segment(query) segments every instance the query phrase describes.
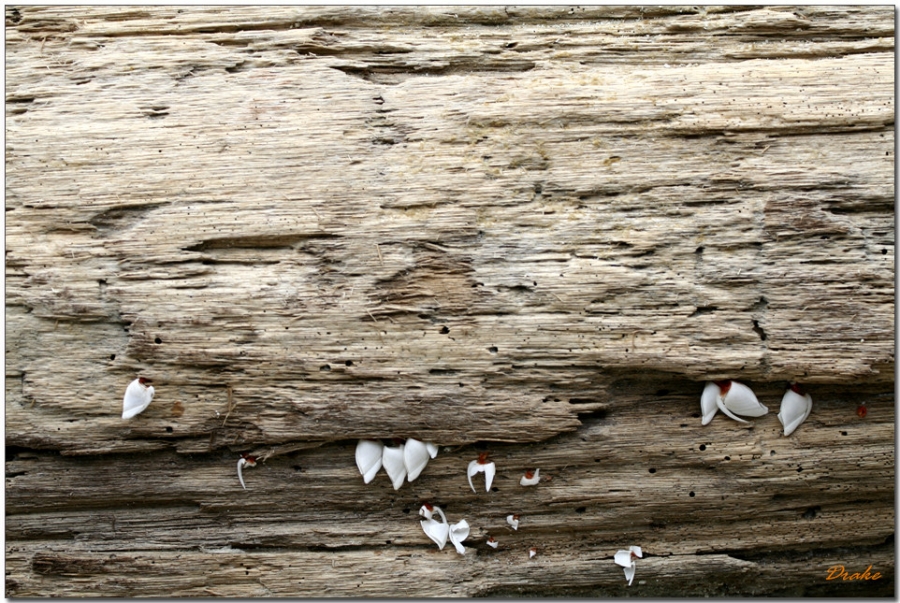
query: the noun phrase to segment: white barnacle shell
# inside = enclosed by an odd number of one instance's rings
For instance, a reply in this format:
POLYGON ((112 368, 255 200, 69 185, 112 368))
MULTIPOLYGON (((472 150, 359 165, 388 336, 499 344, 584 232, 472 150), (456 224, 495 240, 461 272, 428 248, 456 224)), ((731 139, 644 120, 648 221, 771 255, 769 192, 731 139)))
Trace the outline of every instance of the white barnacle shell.
POLYGON ((812 404, 811 395, 803 393, 799 386, 792 383, 790 387, 785 393, 782 400, 780 410, 777 416, 784 428, 784 436, 789 436, 798 426, 804 422, 811 412, 812 404))
POLYGON ((491 536, 487 539, 486 544, 489 546, 495 549, 497 549, 499 545, 498 541, 492 536, 491 536))
POLYGON ((449 539, 454 545, 459 554, 464 555, 465 553, 465 548, 462 543, 469 535, 470 530, 469 525, 465 519, 464 519, 459 522, 450 526, 449 531, 449 539))
POLYGON ((242 468, 245 466, 252 467, 256 466, 256 462, 255 458, 248 456, 242 456, 237 462, 237 473, 238 477, 243 489, 247 489, 246 488, 242 475, 242 468))
POLYGON ((482 453, 478 459, 470 462, 467 469, 467 475, 469 484, 474 493, 476 491, 471 477, 481 472, 485 473, 485 481, 486 491, 489 493, 496 470, 495 462, 487 462, 487 453, 482 453))
POLYGON ((720 392, 719 386, 712 382, 706 384, 701 397, 701 403, 702 425, 706 425, 711 422, 718 410, 717 400, 719 396, 720 392))
POLYGON ((520 485, 525 486, 532 486, 538 484, 540 480, 539 473, 540 469, 538 468, 531 472, 529 471, 524 474, 520 480, 520 485), (531 477, 527 476, 531 473, 531 477))
POLYGON ((451 527, 447 522, 446 517, 440 507, 425 504, 420 510, 420 514, 425 516, 426 520, 421 520, 420 524, 428 537, 442 550, 446 543, 451 531, 451 527), (433 518, 433 512, 438 513, 442 519, 441 523, 433 518))
POLYGON ((123 401, 123 409, 122 418, 127 419, 131 418, 139 414, 145 410, 151 402, 154 395, 154 387, 145 385, 151 381, 143 377, 139 377, 131 382, 128 386, 125 393, 123 401))
POLYGON ((743 384, 735 381, 726 380, 708 383, 701 397, 701 410, 703 414, 703 425, 710 422, 715 413, 711 409, 711 400, 715 402, 717 408, 732 419, 744 423, 748 422, 735 415, 755 417, 763 416, 768 413, 768 409, 760 403, 750 388, 743 384))
POLYGON ((628 585, 630 586, 634 577, 636 568, 635 559, 642 557, 642 549, 638 546, 630 546, 628 550, 620 550, 615 554, 614 559, 615 563, 624 568, 625 577, 628 581, 628 585))
POLYGON ((382 465, 383 450, 384 446, 379 442, 368 440, 359 440, 355 454, 357 466, 364 479, 364 483, 368 484, 373 480, 382 465))
POLYGON ((242 456, 237 462, 237 474, 241 485, 243 489, 247 489, 246 488, 242 475, 242 467, 246 464, 246 460, 242 456))
POLYGON ((535 547, 531 547, 529 550, 529 558, 532 558, 537 555, 537 548, 535 547))
POLYGON ((513 528, 511 529, 517 530, 520 518, 519 515, 510 514, 506 517, 507 523, 513 528))
POLYGON ((400 488, 407 474, 404 458, 404 445, 402 444, 398 447, 391 447, 385 446, 383 449, 382 464, 390 479, 395 490, 400 488))
POLYGON ((420 521, 421 526, 428 537, 442 550, 446 543, 450 532, 450 526, 446 523, 442 523, 432 518, 420 521))
POLYGON ((429 450, 426 444, 418 440, 412 439, 408 439, 404 446, 404 463, 406 468, 408 481, 411 482, 415 480, 426 466, 431 457, 429 450))

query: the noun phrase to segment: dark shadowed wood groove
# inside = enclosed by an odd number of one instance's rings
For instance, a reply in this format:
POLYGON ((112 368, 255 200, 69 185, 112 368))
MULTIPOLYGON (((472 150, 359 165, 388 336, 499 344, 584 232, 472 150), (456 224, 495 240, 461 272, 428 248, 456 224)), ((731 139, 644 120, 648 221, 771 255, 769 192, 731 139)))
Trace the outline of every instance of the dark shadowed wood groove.
POLYGON ((159 7, 7 7, 6 12, 6 596, 86 596, 830 596, 894 595, 894 11, 889 7, 429 7, 159 7), (442 450, 418 479, 395 492, 383 474, 365 487, 353 461, 358 438, 433 440, 442 450), (745 426, 720 415, 701 427, 699 397, 705 380, 731 378, 748 383, 771 412, 745 426), (466 556, 434 547, 418 526, 418 507, 428 500, 472 525, 466 556), (801 381, 815 401, 808 421, 786 439, 775 416, 786 383, 801 381), (143 415, 120 420, 124 387, 139 374, 153 379, 157 396, 143 415), (492 492, 471 493, 464 468, 485 450, 499 467, 492 492), (630 588, 612 555, 633 543, 645 550, 630 588), (835 565, 881 573, 880 581, 826 580, 835 565), (260 456, 241 490, 234 471, 240 452, 260 456), (518 486, 521 473, 539 466, 544 481, 532 489, 518 486), (518 532, 505 526, 510 513, 522 515, 518 532))

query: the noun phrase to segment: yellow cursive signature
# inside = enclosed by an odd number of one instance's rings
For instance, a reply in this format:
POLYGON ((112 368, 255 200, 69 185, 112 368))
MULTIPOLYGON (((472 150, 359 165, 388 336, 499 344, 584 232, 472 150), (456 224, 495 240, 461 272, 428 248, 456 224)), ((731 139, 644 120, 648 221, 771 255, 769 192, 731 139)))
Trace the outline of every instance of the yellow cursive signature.
POLYGON ((848 573, 843 565, 836 565, 829 568, 826 580, 833 580, 840 579, 845 581, 864 580, 877 580, 883 578, 879 572, 870 572, 873 566, 869 565, 863 573, 848 573))

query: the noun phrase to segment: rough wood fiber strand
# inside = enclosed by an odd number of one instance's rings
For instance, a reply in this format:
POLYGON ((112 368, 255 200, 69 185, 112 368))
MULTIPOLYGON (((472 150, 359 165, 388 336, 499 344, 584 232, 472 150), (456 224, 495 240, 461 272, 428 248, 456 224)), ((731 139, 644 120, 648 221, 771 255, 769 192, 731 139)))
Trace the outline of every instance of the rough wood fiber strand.
POLYGON ((6 596, 91 596, 894 596, 894 14, 890 7, 28 7, 6 8, 6 596), (366 487, 353 462, 356 440, 418 437, 442 448, 418 479, 395 492, 383 474, 366 487), (734 378, 749 384, 771 413, 744 426, 721 415, 701 427, 698 399, 705 380, 734 378), (473 526, 466 556, 436 549, 419 527, 418 507, 428 500, 473 526), (799 380, 815 399, 810 419, 786 439, 775 416, 786 383, 799 380), (139 374, 153 379, 157 396, 143 415, 120 420, 123 389, 139 374), (470 491, 464 468, 484 450, 499 467, 491 493, 470 491), (634 543, 645 550, 630 588, 612 555, 634 543), (881 573, 879 581, 826 580, 835 565, 881 573), (239 452, 262 457, 241 490, 234 471, 239 452), (517 485, 523 471, 539 466, 544 480, 532 489, 517 485), (505 525, 510 512, 522 515, 518 532, 505 525))

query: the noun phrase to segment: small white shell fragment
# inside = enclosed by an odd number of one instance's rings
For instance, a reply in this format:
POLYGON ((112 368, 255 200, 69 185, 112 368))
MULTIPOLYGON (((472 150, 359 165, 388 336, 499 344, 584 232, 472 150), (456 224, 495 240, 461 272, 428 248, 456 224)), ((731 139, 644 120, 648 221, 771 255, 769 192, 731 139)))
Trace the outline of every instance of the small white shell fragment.
POLYGON ((383 450, 384 446, 379 442, 368 440, 360 440, 357 446, 355 456, 358 468, 364 479, 364 483, 368 484, 373 480, 382 465, 383 450))
POLYGON ((247 489, 246 488, 242 475, 242 468, 245 466, 252 467, 256 466, 256 460, 252 457, 242 457, 237 461, 237 473, 238 477, 243 489, 247 489))
POLYGON ((534 547, 533 547, 529 549, 529 558, 532 558, 537 555, 537 549, 534 547))
POLYGON ((472 460, 469 464, 467 468, 467 476, 468 482, 472 490, 477 493, 472 481, 471 477, 480 471, 479 466, 477 460, 472 460))
POLYGON ((486 544, 491 547, 495 549, 497 549, 499 544, 497 540, 493 537, 492 536, 487 539, 486 544))
POLYGON ((404 463, 406 468, 408 481, 411 482, 417 478, 427 465, 431 458, 427 446, 423 442, 413 439, 408 439, 404 446, 404 463))
POLYGON ((760 403, 750 388, 744 384, 734 381, 726 380, 717 382, 711 382, 707 384, 701 397, 701 410, 703 414, 702 424, 708 424, 716 413, 711 410, 711 405, 713 398, 718 409, 731 418, 742 423, 749 423, 735 415, 755 417, 763 416, 768 413, 768 409, 760 403))
POLYGON ((633 562, 631 565, 624 568, 624 573, 629 586, 631 585, 636 571, 636 566, 633 562))
POLYGON ((760 403, 755 395, 749 387, 741 383, 735 381, 731 381, 731 386, 721 399, 724 407, 738 415, 753 417, 759 417, 768 413, 768 408, 760 403))
POLYGON ((511 514, 512 515, 508 515, 506 519, 508 524, 513 528, 511 529, 517 530, 519 523, 519 516, 511 514))
POLYGON ((462 543, 469 535, 470 530, 469 525, 465 519, 449 527, 449 539, 454 545, 459 554, 464 555, 465 553, 465 548, 462 543))
POLYGON ((485 473, 485 479, 486 491, 489 492, 491 487, 492 481, 495 475, 496 469, 495 462, 486 462, 487 453, 482 453, 478 459, 470 462, 467 469, 467 475, 469 484, 473 491, 477 493, 472 481, 472 476, 482 472, 485 473))
POLYGON ((780 410, 777 416, 784 428, 784 436, 788 436, 795 431, 798 426, 804 422, 811 412, 812 400, 810 394, 803 394, 798 386, 794 384, 785 392, 782 400, 780 410))
POLYGON ((421 526, 428 537, 442 550, 446 543, 450 532, 450 526, 446 523, 439 522, 433 518, 420 521, 421 526))
POLYGON ((404 444, 397 447, 390 447, 386 446, 383 448, 382 465, 390 478, 395 491, 401 487, 406 476, 406 468, 404 460, 404 444))
MULTIPOLYGON (((420 515, 426 516, 425 520, 420 521, 420 525, 431 540, 437 544, 440 550, 442 550, 451 534, 451 527, 448 523, 445 515, 440 507, 424 504, 420 510, 420 515), (436 512, 440 516, 442 521, 440 523, 431 516, 436 512)), ((468 534, 466 523, 466 537, 468 534)))
POLYGON ((237 462, 237 474, 239 478, 240 483, 243 489, 247 489, 246 488, 242 475, 242 468, 246 462, 245 458, 240 458, 237 462))
POLYGON ((491 462, 483 465, 483 470, 485 474, 485 481, 486 491, 490 491, 493 479, 496 471, 496 467, 494 462, 491 462))
POLYGON ((706 385, 701 396, 701 403, 702 425, 706 425, 711 422, 718 410, 717 400, 720 392, 719 386, 709 381, 706 385))
POLYGON ((123 401, 123 408, 122 419, 129 419, 141 413, 148 407, 152 400, 154 395, 154 388, 151 386, 144 385, 151 380, 140 377, 131 382, 126 389, 123 401))
POLYGON ((520 480, 520 485, 525 486, 532 486, 538 484, 540 480, 539 475, 540 468, 536 468, 534 472, 526 472, 520 480), (532 476, 529 478, 527 473, 532 473, 532 476))
POLYGON ((432 459, 433 459, 437 456, 438 452, 438 448, 435 444, 428 442, 429 443, 425 443, 425 445, 431 458, 432 459))
POLYGON ((630 546, 628 550, 620 550, 614 555, 614 562, 624 568, 624 573, 630 587, 634 577, 636 567, 635 558, 642 558, 642 551, 640 547, 636 546, 630 546))

